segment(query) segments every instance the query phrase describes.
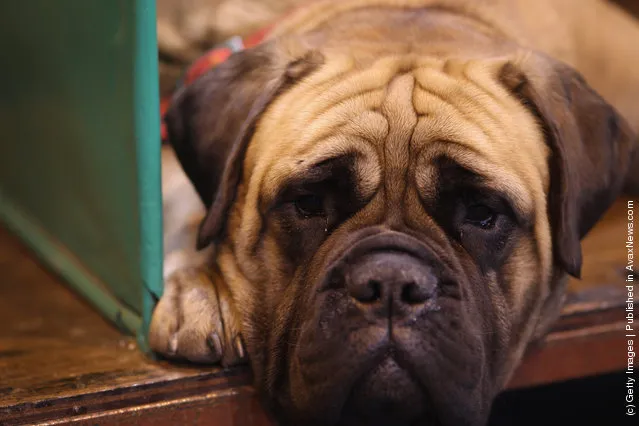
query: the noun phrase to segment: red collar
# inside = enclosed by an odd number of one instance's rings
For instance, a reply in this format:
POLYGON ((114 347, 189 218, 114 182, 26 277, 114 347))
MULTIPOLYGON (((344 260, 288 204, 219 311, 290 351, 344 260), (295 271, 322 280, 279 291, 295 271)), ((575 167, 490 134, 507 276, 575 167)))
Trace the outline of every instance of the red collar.
MULTIPOLYGON (((271 25, 243 39, 239 36, 233 37, 220 44, 217 45, 208 51, 188 66, 182 76, 178 81, 174 91, 185 85, 189 85, 205 73, 224 61, 234 53, 254 46, 263 41, 273 27, 271 25)), ((165 114, 169 107, 172 96, 172 94, 161 99, 160 109, 161 119, 161 138, 164 142, 167 137, 166 127, 164 121, 165 114)))

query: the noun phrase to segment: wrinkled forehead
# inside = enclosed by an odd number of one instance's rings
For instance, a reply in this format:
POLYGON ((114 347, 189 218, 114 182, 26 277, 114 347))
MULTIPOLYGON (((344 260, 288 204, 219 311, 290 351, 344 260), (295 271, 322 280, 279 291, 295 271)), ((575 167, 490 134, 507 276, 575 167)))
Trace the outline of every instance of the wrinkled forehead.
POLYGON ((329 62, 320 70, 276 99, 260 121, 248 152, 246 161, 251 179, 261 181, 262 196, 273 195, 290 180, 312 174, 317 166, 347 155, 361 193, 372 192, 396 170, 412 170, 416 185, 426 195, 438 178, 443 158, 481 177, 489 185, 507 194, 522 210, 530 211, 535 201, 544 197, 548 187, 547 150, 542 133, 531 114, 497 82, 495 66, 487 61, 443 61, 396 57, 384 57, 365 69, 359 69, 346 57, 329 62))

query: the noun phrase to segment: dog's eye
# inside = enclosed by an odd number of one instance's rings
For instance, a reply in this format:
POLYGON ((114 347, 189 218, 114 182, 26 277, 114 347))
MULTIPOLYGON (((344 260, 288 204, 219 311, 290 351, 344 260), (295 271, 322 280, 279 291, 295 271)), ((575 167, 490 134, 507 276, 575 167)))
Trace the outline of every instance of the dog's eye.
POLYGON ((465 222, 475 226, 480 227, 484 229, 488 229, 494 226, 497 215, 492 209, 482 204, 474 204, 467 207, 466 211, 465 222))
POLYGON ((294 203, 296 208, 300 215, 306 218, 316 216, 322 216, 325 214, 324 205, 324 201, 322 197, 312 194, 308 194, 310 195, 305 195, 297 199, 294 203))

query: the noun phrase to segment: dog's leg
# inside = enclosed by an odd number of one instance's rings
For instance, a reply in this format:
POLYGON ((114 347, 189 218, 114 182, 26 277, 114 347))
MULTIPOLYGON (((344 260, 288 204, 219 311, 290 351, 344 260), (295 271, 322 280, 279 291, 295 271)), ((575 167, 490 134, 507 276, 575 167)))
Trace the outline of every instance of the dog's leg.
POLYGON ((204 209, 195 191, 185 175, 171 149, 162 147, 162 180, 164 224, 164 293, 153 313, 149 336, 151 348, 165 357, 205 363, 221 363, 225 366, 236 364, 245 360, 245 352, 240 334, 239 320, 230 292, 214 265, 213 254, 210 249, 199 252, 195 250, 195 241, 198 225, 204 213, 204 209))

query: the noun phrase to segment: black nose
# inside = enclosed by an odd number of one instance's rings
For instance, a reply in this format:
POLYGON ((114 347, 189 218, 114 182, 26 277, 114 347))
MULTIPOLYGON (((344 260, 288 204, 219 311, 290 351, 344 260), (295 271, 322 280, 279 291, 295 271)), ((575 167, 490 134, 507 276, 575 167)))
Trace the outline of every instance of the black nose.
POLYGON ((438 281, 431 268, 415 257, 411 255, 398 252, 379 252, 366 255, 358 259, 349 269, 347 280, 347 288, 350 296, 360 304, 362 308, 373 312, 379 316, 399 316, 422 309, 434 295, 438 281))

